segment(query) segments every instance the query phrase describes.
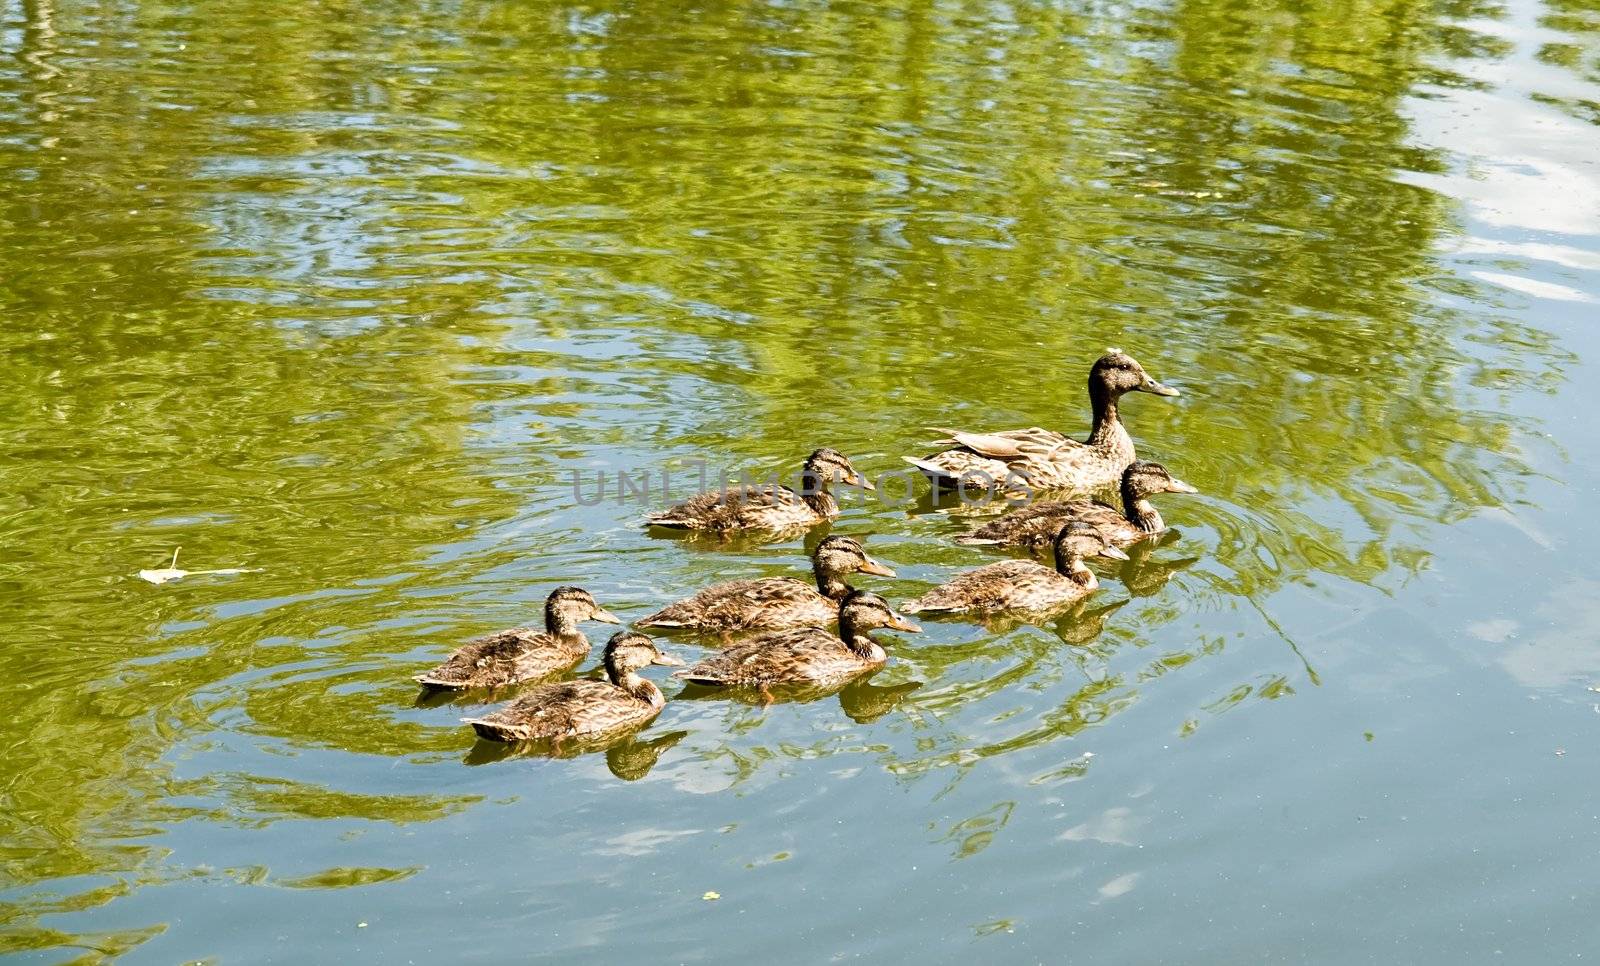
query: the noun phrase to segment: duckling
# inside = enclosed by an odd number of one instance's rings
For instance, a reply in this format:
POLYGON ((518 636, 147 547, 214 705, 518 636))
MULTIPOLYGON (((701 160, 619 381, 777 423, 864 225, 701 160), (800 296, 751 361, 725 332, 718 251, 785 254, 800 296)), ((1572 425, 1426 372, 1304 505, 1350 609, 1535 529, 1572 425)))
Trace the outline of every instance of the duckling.
POLYGON ((727 631, 819 626, 832 622, 838 614, 838 603, 854 589, 843 578, 857 571, 892 578, 896 572, 869 557, 855 539, 833 534, 819 543, 812 556, 816 588, 792 576, 736 580, 715 584, 682 601, 676 602, 636 622, 637 626, 692 629, 702 631, 727 631))
POLYGON ((706 492, 648 518, 649 525, 666 528, 720 531, 747 529, 778 530, 809 526, 838 517, 841 508, 828 490, 837 480, 872 491, 874 485, 855 470, 846 457, 832 449, 820 448, 808 457, 802 469, 802 490, 798 492, 786 486, 749 486, 706 492))
POLYGON ((766 634, 726 649, 675 675, 696 684, 712 686, 743 686, 764 688, 780 684, 839 684, 883 666, 888 656, 882 647, 866 635, 869 630, 887 628, 918 634, 921 629, 893 611, 883 597, 856 589, 841 602, 838 613, 840 632, 838 637, 820 628, 812 627, 766 634))
POLYGON ((1098 586, 1097 578, 1083 563, 1083 557, 1095 554, 1121 560, 1129 559, 1123 551, 1107 542, 1098 529, 1086 523, 1072 521, 1062 527, 1054 542, 1057 567, 1053 570, 1031 560, 1010 560, 993 563, 958 576, 915 600, 905 602, 901 608, 909 613, 930 612, 952 612, 1047 611, 1070 605, 1094 591, 1098 586))
POLYGON ((1038 427, 995 433, 971 433, 943 430, 950 438, 939 442, 956 446, 925 458, 904 458, 936 481, 952 487, 965 480, 967 486, 980 485, 1009 490, 1063 489, 1090 490, 1115 484, 1135 457, 1134 445, 1118 416, 1118 400, 1129 391, 1140 391, 1173 398, 1180 392, 1151 378, 1139 363, 1119 349, 1111 348, 1093 364, 1087 379, 1093 414, 1092 430, 1085 443, 1038 427))
POLYGON ((534 679, 571 668, 588 654, 591 645, 578 628, 579 621, 591 620, 620 625, 621 620, 600 607, 588 591, 565 585, 552 592, 545 603, 545 630, 541 632, 529 627, 513 628, 472 640, 457 650, 442 664, 413 679, 427 687, 457 689, 501 686, 534 679))
POLYGON ((630 631, 619 631, 607 642, 602 659, 608 681, 580 680, 546 684, 533 688, 517 700, 481 718, 463 718, 482 738, 503 742, 612 735, 641 727, 657 717, 666 701, 658 686, 636 673, 648 665, 682 666, 684 661, 659 651, 650 637, 630 631))
POLYGON ((956 539, 960 543, 1036 547, 1049 545, 1067 522, 1075 520, 1093 525, 1111 543, 1119 547, 1126 547, 1163 531, 1166 524, 1148 497, 1162 493, 1197 493, 1197 488, 1173 477, 1163 465, 1148 461, 1134 461, 1124 470, 1121 483, 1122 513, 1103 503, 1086 500, 1038 503, 1017 510, 956 539))

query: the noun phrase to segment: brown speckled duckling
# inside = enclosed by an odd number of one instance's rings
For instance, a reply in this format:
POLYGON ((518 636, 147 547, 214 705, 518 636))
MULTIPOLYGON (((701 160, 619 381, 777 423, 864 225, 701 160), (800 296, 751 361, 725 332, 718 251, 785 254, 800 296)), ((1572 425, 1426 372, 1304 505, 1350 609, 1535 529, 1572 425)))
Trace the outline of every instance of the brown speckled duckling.
POLYGON ((1001 489, 1064 489, 1087 490, 1116 484, 1126 466, 1135 459, 1133 442, 1118 418, 1118 399, 1129 391, 1141 391, 1163 396, 1179 396, 1179 392, 1152 379, 1136 360, 1114 347, 1094 363, 1087 379, 1093 412, 1093 427, 1086 443, 1040 428, 993 433, 949 432, 950 439, 943 441, 956 447, 925 458, 905 458, 948 488, 965 476, 971 486, 985 480, 1001 489), (1007 479, 1026 481, 1021 486, 1007 479))
POLYGON ((1040 612, 1071 605, 1098 588, 1097 578, 1083 563, 1084 556, 1097 555, 1126 560, 1127 554, 1109 544, 1096 528, 1086 523, 1070 522, 1061 529, 1054 542, 1057 568, 1051 569, 1031 560, 1008 560, 994 563, 960 575, 902 606, 906 612, 991 613, 1006 611, 1040 612))
POLYGON ((810 526, 837 517, 841 509, 828 490, 838 480, 870 490, 876 488, 857 472, 846 457, 831 448, 814 450, 802 468, 802 489, 798 492, 786 486, 750 486, 705 492, 649 518, 649 525, 677 529, 727 531, 747 529, 778 530, 810 526))
POLYGON ((559 587, 548 596, 545 607, 545 627, 543 631, 528 627, 512 628, 470 641, 455 652, 442 664, 413 679, 429 687, 459 689, 500 686, 530 680, 569 669, 581 661, 589 653, 590 643, 577 627, 580 621, 591 620, 620 625, 620 619, 601 608, 588 592, 578 587, 559 587))
POLYGON ((794 577, 776 577, 736 580, 715 584, 682 601, 676 602, 636 622, 637 626, 691 629, 705 631, 728 631, 829 625, 837 616, 839 603, 853 588, 843 579, 856 571, 892 578, 896 572, 869 557, 854 538, 833 534, 819 543, 812 556, 815 587, 794 577))
POLYGON ((815 627, 766 634, 728 648, 675 675, 693 683, 711 686, 765 687, 783 684, 837 684, 884 666, 888 657, 883 648, 866 635, 869 630, 887 628, 918 634, 921 629, 893 611, 883 597, 857 589, 847 596, 838 609, 839 636, 815 627))
POLYGON ((956 539, 962 543, 1040 548, 1051 544, 1065 524, 1074 520, 1092 525, 1113 545, 1125 547, 1165 530, 1164 520, 1148 497, 1162 493, 1197 493, 1197 488, 1175 478, 1160 463, 1135 460, 1124 472, 1121 485, 1124 514, 1103 503, 1086 500, 1038 503, 1016 510, 956 539))
POLYGON ((608 681, 580 680, 546 684, 535 687, 515 701, 483 717, 462 719, 473 727, 480 737, 501 742, 615 735, 644 726, 658 715, 666 702, 660 688, 636 672, 652 664, 681 667, 683 661, 660 652, 648 636, 621 630, 606 645, 603 660, 608 681))

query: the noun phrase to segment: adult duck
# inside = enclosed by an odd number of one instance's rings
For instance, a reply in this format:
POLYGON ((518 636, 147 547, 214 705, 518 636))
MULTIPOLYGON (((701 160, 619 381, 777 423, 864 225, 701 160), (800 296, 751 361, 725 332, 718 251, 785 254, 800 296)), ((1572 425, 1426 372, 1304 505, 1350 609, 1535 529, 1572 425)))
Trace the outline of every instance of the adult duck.
POLYGON ((800 491, 776 484, 736 487, 705 492, 648 518, 649 525, 666 528, 725 532, 745 529, 780 530, 811 526, 838 517, 840 509, 829 488, 839 481, 869 490, 875 489, 872 483, 858 473, 845 456, 829 448, 814 450, 802 467, 800 491))
POLYGON ((924 458, 905 458, 935 480, 936 485, 993 487, 1008 490, 1070 489, 1089 490, 1116 484, 1126 467, 1135 460, 1134 443, 1119 419, 1118 402, 1125 393, 1137 391, 1173 398, 1180 392, 1153 379, 1134 358, 1113 347, 1093 364, 1087 380, 1094 422, 1086 442, 1038 427, 995 433, 974 433, 946 430, 950 438, 939 442, 955 447, 924 458))
POLYGON ((853 589, 844 579, 858 572, 893 578, 896 572, 869 557, 856 539, 832 534, 818 544, 812 555, 815 587, 795 577, 775 577, 733 580, 712 585, 686 599, 678 601, 636 622, 636 626, 708 631, 767 630, 830 624, 837 616, 839 604, 853 589))
POLYGON ((658 686, 637 673, 649 665, 682 666, 683 661, 659 651, 650 637, 630 631, 618 631, 605 646, 603 661, 607 681, 581 680, 539 685, 505 707, 482 717, 462 719, 484 739, 505 742, 617 736, 644 726, 658 715, 666 702, 658 686))
POLYGON ((1124 470, 1120 490, 1124 510, 1119 511, 1103 503, 1087 500, 1036 503, 1019 509, 957 538, 960 543, 1027 547, 1035 549, 1050 545, 1063 526, 1074 520, 1092 525, 1110 542, 1119 547, 1126 547, 1162 532, 1166 525, 1149 497, 1163 493, 1197 493, 1196 488, 1172 476, 1163 465, 1149 461, 1135 461, 1124 470))
POLYGON ((469 641, 434 669, 413 678, 431 688, 460 689, 502 686, 534 679, 569 669, 578 663, 589 653, 590 644, 577 625, 586 619, 620 625, 621 620, 603 609, 586 590, 566 585, 553 591, 546 600, 543 630, 527 627, 512 628, 469 641))
POLYGON ((1063 526, 1054 542, 1056 566, 1053 570, 1032 560, 1009 560, 993 563, 958 576, 918 598, 904 603, 901 608, 909 613, 934 612, 991 614, 1010 611, 1049 612, 1072 605, 1097 589, 1099 580, 1084 564, 1083 558, 1094 554, 1126 561, 1128 555, 1109 543, 1096 528, 1086 523, 1073 521, 1063 526))

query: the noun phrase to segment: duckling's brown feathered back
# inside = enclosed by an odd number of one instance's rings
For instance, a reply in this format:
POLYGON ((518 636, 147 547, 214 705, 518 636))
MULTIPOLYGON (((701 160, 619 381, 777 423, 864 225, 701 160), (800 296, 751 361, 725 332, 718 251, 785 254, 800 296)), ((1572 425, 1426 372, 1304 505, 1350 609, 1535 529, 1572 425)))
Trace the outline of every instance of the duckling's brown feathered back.
POLYGON ((461 689, 499 686, 547 676, 574 667, 589 651, 589 642, 580 632, 560 637, 531 627, 510 629, 473 640, 462 646, 440 665, 413 679, 432 687, 461 689))
POLYGON ((767 634, 728 648, 696 664, 679 675, 694 684, 753 687, 783 683, 829 683, 850 678, 883 665, 888 657, 879 646, 861 654, 851 649, 842 639, 823 629, 812 627, 767 634))
POLYGON ((837 605, 804 580, 787 577, 734 580, 713 585, 684 600, 670 605, 636 622, 637 626, 736 631, 828 624, 836 617, 837 605))

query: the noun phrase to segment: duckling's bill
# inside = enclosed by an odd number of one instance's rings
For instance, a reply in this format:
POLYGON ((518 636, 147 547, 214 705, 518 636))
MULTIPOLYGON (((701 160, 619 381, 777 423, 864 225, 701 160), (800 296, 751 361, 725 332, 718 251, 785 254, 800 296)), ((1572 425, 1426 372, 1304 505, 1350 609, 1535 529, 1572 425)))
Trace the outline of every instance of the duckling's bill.
POLYGON ((923 628, 911 622, 899 613, 892 612, 892 619, 886 626, 892 629, 908 633, 921 633, 923 628))
POLYGON ((887 566, 871 558, 866 558, 865 562, 859 568, 861 572, 884 577, 892 578, 897 576, 896 572, 887 566))

